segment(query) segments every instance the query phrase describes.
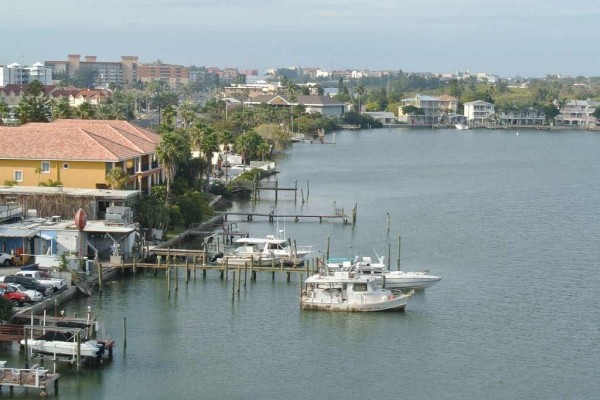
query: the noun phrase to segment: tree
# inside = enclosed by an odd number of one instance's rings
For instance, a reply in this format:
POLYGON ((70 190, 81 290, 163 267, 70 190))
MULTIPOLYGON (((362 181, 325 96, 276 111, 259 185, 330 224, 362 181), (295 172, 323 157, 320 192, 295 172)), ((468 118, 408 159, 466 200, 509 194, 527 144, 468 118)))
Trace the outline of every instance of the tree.
POLYGON ((361 113, 361 105, 362 99, 364 95, 366 92, 366 90, 363 84, 362 83, 356 88, 356 92, 358 101, 358 113, 361 113))
POLYGON ((8 106, 4 101, 0 101, 0 125, 3 125, 6 121, 10 115, 10 110, 8 106))
POLYGON ((402 109, 403 114, 408 115, 423 115, 424 113, 423 109, 420 108, 413 105, 406 105, 408 106, 403 106, 402 109))
POLYGON ((68 79, 70 84, 76 87, 92 89, 96 86, 96 81, 98 77, 99 73, 97 69, 85 66, 81 67, 68 79))
POLYGON ((0 297, 0 323, 5 323, 11 320, 14 314, 15 314, 15 310, 11 302, 7 299, 1 296, 0 297))
POLYGON ((177 114, 181 119, 183 124, 183 128, 185 129, 189 128, 191 124, 197 116, 197 105, 190 101, 185 101, 179 106, 177 114))
POLYGON ((96 110, 95 106, 89 103, 85 102, 75 108, 74 113, 79 119, 92 119, 94 118, 96 114, 96 110))
POLYGON ((50 100, 46 98, 44 91, 44 86, 38 81, 36 80, 29 84, 28 85, 24 92, 23 98, 17 107, 15 111, 22 124, 29 122, 48 122, 50 119, 50 100))
POLYGON ((165 198, 165 205, 168 206, 171 189, 171 183, 175 176, 178 164, 181 161, 189 159, 191 153, 189 139, 185 132, 179 131, 170 132, 164 133, 156 149, 157 156, 163 168, 167 180, 166 185, 167 192, 165 198))
POLYGON ((49 179, 45 182, 40 182, 39 181, 38 186, 47 187, 55 187, 62 186, 62 182, 58 180, 55 180, 49 179))
POLYGON ((551 104, 548 104, 544 105, 542 109, 544 113, 546 123, 549 123, 554 120, 556 116, 558 116, 560 112, 558 108, 553 104, 549 103, 551 104))
POLYGON ((597 119, 600 119, 600 107, 596 107, 594 111, 591 115, 597 119))
POLYGON ((130 180, 130 176, 120 167, 115 167, 110 170, 106 175, 105 179, 106 183, 110 186, 111 189, 120 190, 126 188, 130 180))
POLYGON ((68 97, 61 96, 59 100, 55 102, 52 108, 52 119, 68 119, 72 117, 73 112, 70 105, 68 97))

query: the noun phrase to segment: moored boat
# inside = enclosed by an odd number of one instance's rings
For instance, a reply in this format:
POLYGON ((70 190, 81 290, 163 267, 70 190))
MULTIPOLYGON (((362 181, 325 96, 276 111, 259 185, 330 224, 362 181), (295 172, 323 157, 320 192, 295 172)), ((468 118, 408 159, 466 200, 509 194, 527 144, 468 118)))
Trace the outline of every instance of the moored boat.
POLYGON ((470 127, 466 124, 462 123, 458 123, 454 125, 457 130, 468 130, 469 128, 470 127))
POLYGON ((385 311, 404 311, 409 299, 414 292, 406 294, 393 292, 378 286, 375 279, 360 275, 350 271, 335 271, 328 274, 317 274, 310 277, 305 281, 301 299, 301 308, 305 310, 350 311, 366 312, 385 311))
POLYGON ((21 340, 21 346, 27 344, 34 354, 35 353, 77 357, 78 345, 80 346, 79 353, 82 357, 93 357, 100 358, 104 355, 106 348, 105 343, 97 341, 93 339, 82 339, 79 345, 75 333, 68 331, 61 331, 49 330, 41 336, 34 339, 21 340))

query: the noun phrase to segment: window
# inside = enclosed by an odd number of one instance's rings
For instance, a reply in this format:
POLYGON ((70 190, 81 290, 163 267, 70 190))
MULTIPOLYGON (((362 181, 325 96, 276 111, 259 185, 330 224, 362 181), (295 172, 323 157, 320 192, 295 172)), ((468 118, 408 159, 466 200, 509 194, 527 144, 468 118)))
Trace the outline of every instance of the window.
POLYGON ((63 169, 68 169, 69 168, 69 164, 67 163, 63 163, 63 169))
POLYGON ((42 161, 41 166, 41 172, 44 173, 50 173, 50 162, 48 161, 42 161))
POLYGON ((18 182, 22 182, 23 180, 23 171, 21 170, 15 170, 14 173, 14 181, 18 182))

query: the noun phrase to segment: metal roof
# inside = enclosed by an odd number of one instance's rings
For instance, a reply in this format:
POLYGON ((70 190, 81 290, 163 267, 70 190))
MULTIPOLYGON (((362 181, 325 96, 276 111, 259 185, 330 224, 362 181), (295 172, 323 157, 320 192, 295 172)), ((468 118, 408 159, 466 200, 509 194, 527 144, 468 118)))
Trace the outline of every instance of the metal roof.
POLYGON ((39 233, 39 230, 31 229, 23 229, 11 227, 4 227, 0 226, 0 237, 5 238, 31 238, 35 236, 39 233))

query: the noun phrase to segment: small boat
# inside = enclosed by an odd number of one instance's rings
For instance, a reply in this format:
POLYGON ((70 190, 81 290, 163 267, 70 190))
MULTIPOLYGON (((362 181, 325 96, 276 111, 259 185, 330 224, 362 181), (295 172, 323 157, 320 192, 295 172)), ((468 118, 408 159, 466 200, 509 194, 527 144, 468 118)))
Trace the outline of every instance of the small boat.
MULTIPOLYGON (((78 344, 76 336, 73 332, 67 331, 62 331, 50 330, 41 336, 35 339, 27 339, 27 346, 35 353, 53 355, 53 354, 76 357, 78 344)), ((102 358, 106 349, 105 343, 90 339, 82 339, 80 346, 80 357, 89 357, 102 358)), ((20 340, 21 345, 25 346, 25 340, 20 340)))
POLYGON ((360 275, 377 278, 379 283, 384 287, 388 289, 425 289, 439 282, 442 278, 434 275, 430 275, 428 270, 422 271, 390 271, 385 264, 383 256, 377 256, 379 262, 372 262, 371 257, 364 256, 360 257, 358 256, 352 261, 345 259, 331 259, 328 263, 328 267, 334 269, 351 270, 360 275))
POLYGON ((408 301, 414 292, 406 294, 399 292, 394 293, 390 290, 379 287, 375 279, 360 275, 350 271, 335 271, 331 273, 320 273, 307 278, 304 284, 301 299, 301 308, 305 310, 350 311, 364 312, 387 311, 404 311, 408 301))
POLYGON ((470 127, 466 124, 462 123, 458 123, 454 125, 457 130, 468 130, 469 128, 470 127))
POLYGON ((246 254, 248 255, 235 255, 225 255, 215 260, 218 265, 241 266, 259 266, 266 267, 274 265, 279 266, 283 262, 283 258, 279 256, 246 254))

